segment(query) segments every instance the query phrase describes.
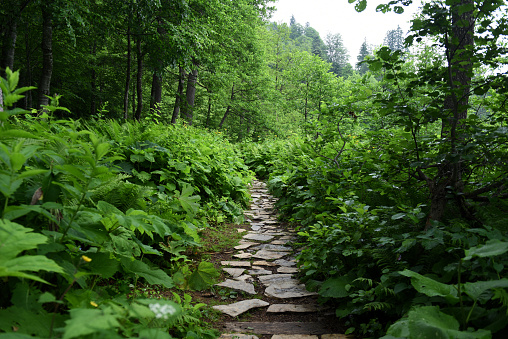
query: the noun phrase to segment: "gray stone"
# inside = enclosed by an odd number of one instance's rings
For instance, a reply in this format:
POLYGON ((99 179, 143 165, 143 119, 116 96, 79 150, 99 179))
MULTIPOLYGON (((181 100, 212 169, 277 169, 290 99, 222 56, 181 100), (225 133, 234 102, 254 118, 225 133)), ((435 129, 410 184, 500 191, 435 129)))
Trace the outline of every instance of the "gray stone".
POLYGON ((288 335, 282 334, 284 335, 274 335, 270 338, 273 339, 318 339, 319 337, 315 335, 297 334, 292 334, 288 335))
POLYGON ((246 261, 221 261, 221 265, 226 266, 247 267, 251 267, 251 263, 246 261))
POLYGON ((279 259, 290 254, 289 253, 289 252, 267 251, 269 250, 260 250, 255 254, 251 257, 268 260, 279 259))
POLYGON ((247 259, 252 257, 252 254, 250 253, 241 253, 233 255, 233 257, 240 259, 247 259))
POLYGON ((287 274, 291 274, 299 272, 298 271, 298 269, 294 267, 287 267, 284 266, 277 268, 277 273, 287 274))
POLYGON ((254 245, 256 245, 259 243, 251 242, 245 242, 241 243, 241 244, 234 247, 237 250, 241 250, 246 249, 254 245))
POLYGON ((253 233, 249 233, 246 235, 242 237, 245 239, 259 241, 268 241, 273 239, 274 237, 270 235, 265 235, 253 233))
POLYGON ((299 313, 312 312, 316 312, 319 310, 318 306, 314 305, 309 305, 289 304, 271 304, 267 310, 268 313, 279 313, 292 312, 299 313))
POLYGON ((219 284, 216 284, 216 286, 227 287, 236 290, 243 291, 250 294, 256 294, 253 284, 242 281, 234 281, 236 280, 227 279, 226 281, 219 284))
POLYGON ((240 281, 253 282, 254 280, 252 276, 247 274, 245 274, 234 278, 235 280, 240 281))
POLYGON ((293 279, 291 274, 272 274, 270 275, 259 276, 258 278, 261 283, 267 286, 274 284, 279 284, 285 282, 291 283, 294 285, 298 285, 299 281, 295 279, 293 279))
POLYGON ((262 300, 256 299, 250 299, 227 305, 223 305, 213 306, 213 308, 218 310, 233 317, 235 317, 253 308, 269 306, 269 303, 262 300))
POLYGON ((248 231, 246 229, 238 228, 237 231, 238 233, 242 233, 248 231))
POLYGON ((261 226, 251 226, 251 229, 254 231, 259 231, 261 228, 261 226))
POLYGON ((279 284, 273 284, 267 287, 265 291, 265 295, 272 297, 283 299, 303 297, 315 295, 318 293, 306 291, 304 284, 296 285, 292 282, 286 282, 279 284))
POLYGON ((233 333, 231 334, 223 334, 218 338, 221 339, 258 339, 260 338, 254 335, 249 335, 237 333, 233 333))
POLYGON ((249 270, 248 273, 252 275, 271 275, 272 273, 273 272, 263 269, 257 269, 253 270, 249 270))
POLYGON ((274 262, 276 265, 283 266, 287 267, 296 266, 296 261, 292 260, 278 259, 280 260, 275 260, 274 262))
POLYGON ((257 250, 278 251, 291 251, 291 248, 286 246, 270 244, 261 244, 261 245, 251 248, 257 250))
POLYGON ((277 245, 284 245, 288 243, 289 242, 291 241, 287 240, 275 240, 271 242, 270 243, 270 244, 277 245))
POLYGON ((223 268, 223 270, 235 278, 236 277, 240 276, 245 270, 245 268, 223 268))
POLYGON ((251 264, 253 265, 260 266, 268 266, 272 267, 277 265, 276 264, 272 262, 262 261, 255 261, 251 264))

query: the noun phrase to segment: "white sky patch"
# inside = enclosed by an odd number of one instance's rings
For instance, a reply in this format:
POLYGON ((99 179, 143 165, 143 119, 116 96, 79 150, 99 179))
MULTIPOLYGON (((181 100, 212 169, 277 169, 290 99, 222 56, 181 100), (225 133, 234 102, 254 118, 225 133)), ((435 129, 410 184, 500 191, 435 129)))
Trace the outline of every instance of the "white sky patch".
POLYGON ((277 9, 270 20, 279 23, 289 23, 291 16, 295 16, 296 21, 304 26, 307 22, 319 32, 323 42, 328 33, 340 33, 350 56, 350 63, 355 66, 361 45, 366 37, 368 45, 376 47, 382 44, 387 31, 396 29, 398 24, 406 34, 410 27, 410 21, 414 13, 416 13, 420 4, 420 0, 413 1, 413 4, 408 7, 404 7, 405 10, 403 14, 375 12, 377 5, 390 2, 387 0, 383 1, 377 0, 367 0, 367 9, 360 13, 356 12, 353 4, 349 4, 347 0, 277 0, 274 5, 277 9))

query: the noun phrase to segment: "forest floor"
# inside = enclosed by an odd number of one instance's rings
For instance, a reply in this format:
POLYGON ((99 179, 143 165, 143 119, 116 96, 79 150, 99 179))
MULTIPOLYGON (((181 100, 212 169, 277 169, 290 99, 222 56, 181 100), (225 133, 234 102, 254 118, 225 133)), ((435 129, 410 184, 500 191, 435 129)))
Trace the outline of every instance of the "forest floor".
POLYGON ((333 310, 317 304, 317 293, 310 292, 297 280, 298 273, 295 256, 298 252, 295 231, 286 224, 278 221, 273 205, 275 200, 268 192, 263 182, 255 181, 251 190, 253 200, 249 211, 245 211, 246 223, 240 225, 226 224, 219 229, 211 229, 201 236, 208 252, 201 254, 203 258, 214 263, 215 267, 221 272, 220 283, 205 291, 191 293, 193 301, 207 304, 217 311, 210 313, 207 320, 222 333, 221 338, 255 339, 312 338, 318 339, 347 338, 347 336, 339 334, 345 331, 336 317, 333 310), (216 243, 222 246, 215 247, 216 243))

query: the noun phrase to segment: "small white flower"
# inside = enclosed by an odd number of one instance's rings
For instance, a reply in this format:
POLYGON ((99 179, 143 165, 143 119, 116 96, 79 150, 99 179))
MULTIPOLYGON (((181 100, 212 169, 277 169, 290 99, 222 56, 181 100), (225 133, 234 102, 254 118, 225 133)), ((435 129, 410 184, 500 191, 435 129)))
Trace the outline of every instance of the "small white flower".
POLYGON ((173 315, 178 311, 172 306, 167 304, 163 305, 162 305, 158 303, 154 303, 149 305, 150 310, 154 313, 156 318, 159 319, 163 318, 161 319, 167 320, 169 317, 169 315, 173 315))

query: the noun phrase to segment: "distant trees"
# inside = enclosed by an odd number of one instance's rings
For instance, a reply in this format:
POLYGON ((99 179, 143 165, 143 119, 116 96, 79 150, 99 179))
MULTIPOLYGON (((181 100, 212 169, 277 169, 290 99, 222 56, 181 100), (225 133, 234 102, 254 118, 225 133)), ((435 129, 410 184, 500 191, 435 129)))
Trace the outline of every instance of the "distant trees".
POLYGON ((348 76, 352 74, 353 70, 349 62, 349 55, 347 50, 343 43, 342 37, 339 33, 333 34, 329 33, 326 38, 326 53, 328 62, 332 64, 331 68, 332 72, 339 76, 348 76))
POLYGON ((407 50, 404 45, 404 33, 400 27, 401 26, 397 26, 397 29, 388 31, 384 39, 384 45, 388 47, 393 51, 398 51, 396 50, 405 51, 407 50))
POLYGON ((369 69, 368 64, 364 63, 362 63, 366 58, 367 56, 372 54, 370 49, 367 43, 366 39, 365 39, 360 48, 359 55, 358 53, 357 59, 358 61, 356 65, 356 70, 361 74, 365 74, 368 70, 369 69))

